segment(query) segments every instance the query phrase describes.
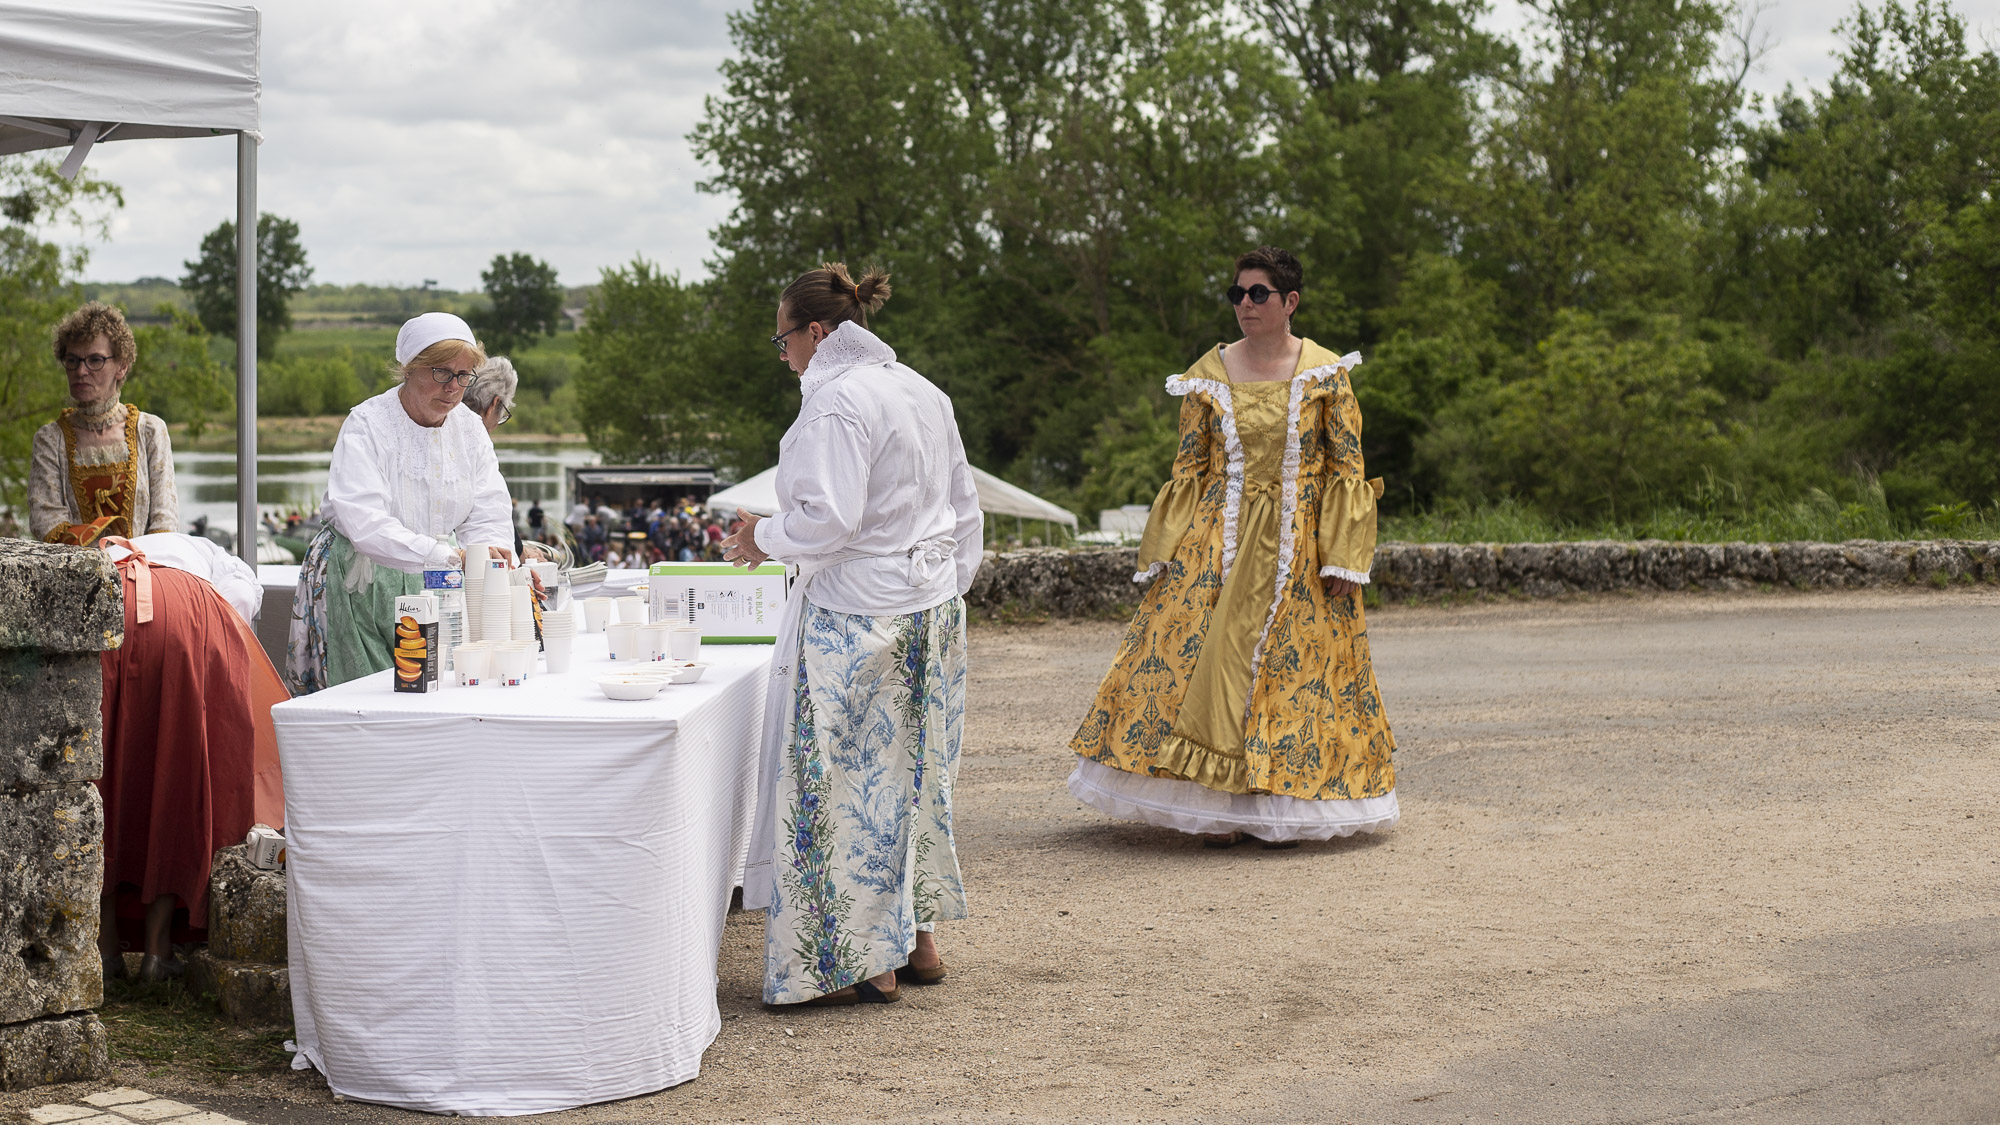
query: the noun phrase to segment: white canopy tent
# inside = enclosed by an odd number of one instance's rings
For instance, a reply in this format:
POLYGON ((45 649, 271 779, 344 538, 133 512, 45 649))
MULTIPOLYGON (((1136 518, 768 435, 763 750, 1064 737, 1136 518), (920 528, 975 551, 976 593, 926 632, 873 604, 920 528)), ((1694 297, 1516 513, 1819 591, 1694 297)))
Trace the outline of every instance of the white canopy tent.
MULTIPOLYGON (((982 510, 988 516, 1012 516, 1019 520, 1035 520, 1065 525, 1074 533, 1078 522, 1077 516, 1065 509, 973 466, 972 470, 982 510)), ((710 508, 725 511, 739 509, 761 516, 770 516, 777 511, 774 467, 711 495, 707 501, 710 508)))
POLYGON ((236 135, 237 141, 238 330, 237 334, 238 554, 256 564, 256 296, 257 256, 256 155, 260 139, 260 12, 249 5, 195 0, 0 0, 0 155, 66 147, 60 173, 74 179, 96 143, 136 139, 236 135))

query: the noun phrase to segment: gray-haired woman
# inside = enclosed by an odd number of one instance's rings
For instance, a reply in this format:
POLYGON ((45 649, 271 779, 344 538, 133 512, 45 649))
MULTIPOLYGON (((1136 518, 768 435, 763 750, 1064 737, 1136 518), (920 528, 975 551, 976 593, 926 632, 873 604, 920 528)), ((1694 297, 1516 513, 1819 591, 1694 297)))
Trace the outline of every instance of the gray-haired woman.
POLYGON ((518 388, 518 374, 507 356, 491 357, 477 367, 475 381, 464 392, 463 405, 479 416, 489 435, 510 419, 518 388))

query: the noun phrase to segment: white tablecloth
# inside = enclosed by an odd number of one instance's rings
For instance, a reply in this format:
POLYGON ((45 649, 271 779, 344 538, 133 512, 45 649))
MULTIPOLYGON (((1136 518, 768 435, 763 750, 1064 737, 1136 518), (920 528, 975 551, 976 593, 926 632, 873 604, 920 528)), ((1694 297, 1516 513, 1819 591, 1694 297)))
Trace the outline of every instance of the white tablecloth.
POLYGON ((721 930, 747 844, 769 646, 708 646, 704 682, 669 687, 652 702, 605 700, 587 674, 607 667, 603 634, 578 636, 572 674, 536 676, 520 687, 452 688, 429 694, 396 694, 386 672, 282 704, 273 711, 284 768, 288 824, 290 974, 299 1049, 343 1096, 421 1110, 474 1115, 532 1114, 641 1094, 692 1079, 719 1028, 715 969, 721 930))

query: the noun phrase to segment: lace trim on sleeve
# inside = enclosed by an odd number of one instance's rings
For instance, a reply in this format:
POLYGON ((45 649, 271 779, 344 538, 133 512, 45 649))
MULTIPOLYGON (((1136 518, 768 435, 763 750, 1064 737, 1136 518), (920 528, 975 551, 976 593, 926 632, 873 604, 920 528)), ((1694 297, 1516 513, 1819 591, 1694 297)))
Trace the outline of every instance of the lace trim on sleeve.
MULTIPOLYGON (((1279 549, 1270 608, 1252 653, 1249 691, 1244 701, 1246 722, 1255 696, 1264 648, 1290 577, 1296 549, 1294 527, 1298 504, 1298 478, 1301 455, 1300 415, 1305 394, 1311 385, 1324 379, 1342 377, 1361 361, 1360 353, 1354 352, 1329 365, 1324 365, 1301 372, 1292 378, 1288 405, 1286 443, 1282 466, 1282 475, 1279 549)), ((1341 577, 1347 577, 1353 572, 1343 572, 1341 577)), ((1364 575, 1358 581, 1367 582, 1364 575)))

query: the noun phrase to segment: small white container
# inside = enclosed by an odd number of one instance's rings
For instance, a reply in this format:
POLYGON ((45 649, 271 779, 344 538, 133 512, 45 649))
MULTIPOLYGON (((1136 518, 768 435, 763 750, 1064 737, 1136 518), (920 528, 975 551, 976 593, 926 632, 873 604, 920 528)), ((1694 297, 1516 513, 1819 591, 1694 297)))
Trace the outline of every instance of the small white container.
POLYGON ((666 680, 617 677, 599 677, 596 682, 605 696, 614 700, 635 701, 653 699, 666 685, 666 680))
POLYGON ((496 665, 496 678, 501 687, 521 686, 529 678, 535 659, 535 651, 532 645, 511 642, 497 648, 494 653, 496 665))
POLYGON ((573 638, 568 635, 546 635, 544 642, 544 652, 546 671, 550 674, 559 674, 568 672, 571 666, 573 638))
POLYGON ((636 635, 640 625, 628 622, 618 622, 608 626, 606 632, 610 659, 617 661, 629 661, 636 658, 638 640, 636 635))
POLYGON ((700 681, 709 664, 701 662, 692 662, 674 669, 669 682, 675 684, 690 684, 700 681))
POLYGON ((635 595, 617 598, 618 618, 620 622, 642 624, 648 621, 645 600, 635 595))
POLYGON ((606 597, 590 597, 583 600, 586 631, 595 633, 604 631, 610 619, 614 604, 613 599, 606 597))
POLYGON ((698 628, 690 626, 674 626, 668 636, 667 657, 679 661, 696 661, 700 655, 702 633, 698 628))
POLYGON ((658 623, 639 626, 635 645, 636 653, 635 658, 644 661, 657 661, 665 659, 672 628, 668 625, 658 623))
POLYGON ((453 655, 455 670, 460 686, 475 687, 491 681, 494 657, 492 645, 484 642, 474 642, 458 646, 453 655))

